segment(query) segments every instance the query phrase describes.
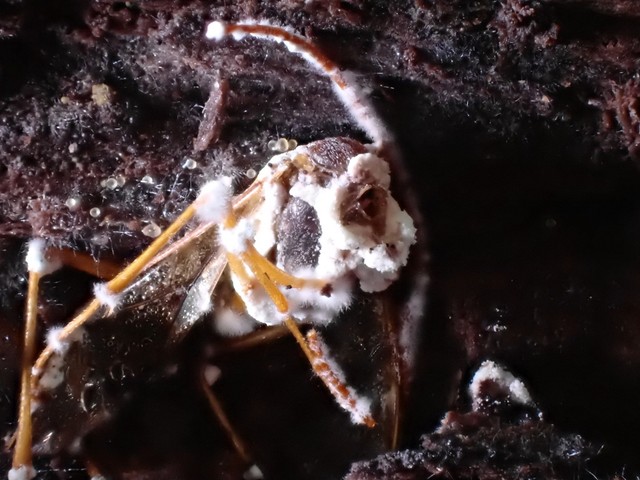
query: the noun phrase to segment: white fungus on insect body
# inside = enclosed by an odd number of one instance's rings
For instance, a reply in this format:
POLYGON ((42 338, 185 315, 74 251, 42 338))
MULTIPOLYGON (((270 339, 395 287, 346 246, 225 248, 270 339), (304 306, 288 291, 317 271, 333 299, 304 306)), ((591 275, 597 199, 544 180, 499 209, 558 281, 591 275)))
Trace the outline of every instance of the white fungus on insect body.
POLYGON ((41 390, 52 390, 59 386, 64 381, 65 375, 64 376, 65 363, 62 355, 58 353, 54 352, 49 361, 45 370, 44 370, 39 378, 38 385, 41 390))
POLYGON ((388 185, 388 176, 383 173, 388 167, 385 161, 371 153, 354 157, 350 162, 347 171, 324 186, 302 173, 300 180, 292 185, 290 194, 306 202, 315 208, 321 229, 320 244, 320 252, 316 273, 321 278, 331 278, 353 271, 359 279, 362 290, 366 292, 374 292, 384 290, 398 277, 400 269, 406 264, 411 246, 415 241, 416 231, 411 218, 405 211, 401 210, 394 198, 386 190, 386 204, 387 202, 385 233, 379 238, 373 234, 370 226, 356 225, 344 225, 340 218, 340 209, 349 187, 360 176, 378 177, 384 182, 379 185, 385 189, 388 185))
POLYGON ((8 480, 30 480, 36 477, 36 470, 31 466, 23 465, 19 467, 15 467, 10 469, 7 476, 8 480))
MULTIPOLYGON (((281 214, 290 198, 302 200, 314 210, 319 224, 318 259, 316 264, 291 273, 297 278, 322 280, 331 284, 329 295, 316 288, 279 288, 289 303, 289 313, 298 320, 325 325, 350 304, 352 296, 351 276, 358 278, 362 290, 366 292, 382 291, 398 278, 400 270, 407 262, 410 247, 416 241, 416 231, 410 216, 401 209, 388 190, 390 180, 388 163, 373 153, 358 154, 349 160, 343 173, 334 172, 330 178, 318 177, 316 171, 295 167, 296 163, 308 158, 308 147, 299 147, 295 150, 274 156, 255 178, 261 185, 262 203, 233 229, 221 229, 220 243, 227 250, 238 255, 244 252, 249 241, 253 241, 256 249, 261 255, 267 255, 279 246, 277 231, 281 214), (384 232, 374 232, 373 226, 368 224, 346 224, 341 217, 342 206, 353 186, 374 184, 384 196, 384 232), (286 175, 288 191, 281 180, 281 175, 286 175), (289 172, 280 175, 287 167, 289 172)), ((259 322, 267 324, 280 323, 283 318, 262 288, 243 289, 242 284, 232 271, 232 280, 250 315, 259 322)), ((252 279, 253 274, 247 270, 246 275, 252 279)))
POLYGON ((29 241, 25 260, 28 272, 36 273, 42 276, 50 274, 61 268, 62 265, 60 261, 56 259, 51 260, 46 257, 46 242, 41 238, 34 238, 29 241))
POLYGON ((115 311, 118 307, 121 299, 121 295, 115 293, 110 290, 107 283, 96 283, 94 286, 93 292, 96 300, 102 305, 108 309, 111 313, 115 311))
POLYGON ((305 38, 295 33, 292 29, 282 26, 275 27, 266 21, 258 21, 250 19, 231 24, 215 21, 208 24, 205 34, 208 39, 219 41, 229 35, 235 40, 239 40, 247 36, 269 40, 276 43, 281 43, 291 52, 299 55, 320 72, 330 79, 337 96, 346 108, 354 120, 370 137, 377 146, 393 144, 393 138, 391 134, 377 116, 367 96, 350 72, 343 71, 334 63, 324 56, 305 38))
POLYGON ((46 339, 47 346, 56 353, 61 354, 65 353, 68 348, 69 344, 67 341, 61 339, 62 327, 53 327, 47 332, 46 339))
POLYGON ((230 177, 222 177, 206 183, 201 187, 200 192, 194 204, 196 209, 196 216, 203 222, 221 223, 230 211, 232 194, 232 181, 230 177))
POLYGON ((322 379, 332 393, 340 407, 350 414, 353 423, 360 424, 366 423, 366 419, 371 418, 371 400, 365 397, 360 396, 354 389, 348 386, 345 376, 337 362, 332 358, 325 343, 321 338, 318 333, 313 330, 307 334, 308 346, 316 355, 316 359, 312 361, 312 366, 316 375, 322 379))
POLYGON ((254 331, 258 324, 247 314, 237 312, 230 308, 224 307, 217 309, 216 314, 214 317, 214 327, 217 333, 224 336, 231 337, 244 335, 254 331))
POLYGON ((219 236, 220 245, 227 251, 236 255, 240 255, 246 251, 249 244, 255 236, 255 230, 251 221, 247 218, 243 218, 238 221, 236 225, 230 228, 220 227, 219 236))

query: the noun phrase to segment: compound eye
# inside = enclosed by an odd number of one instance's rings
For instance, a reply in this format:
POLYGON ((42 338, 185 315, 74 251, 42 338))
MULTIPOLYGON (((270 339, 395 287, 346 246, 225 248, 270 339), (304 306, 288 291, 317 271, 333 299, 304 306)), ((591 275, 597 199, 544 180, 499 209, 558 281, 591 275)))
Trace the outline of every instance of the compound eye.
POLYGON ((370 226, 373 232, 376 236, 380 236, 384 235, 386 228, 387 192, 384 188, 376 185, 368 185, 354 184, 349 188, 341 205, 341 220, 344 225, 354 225, 370 226))

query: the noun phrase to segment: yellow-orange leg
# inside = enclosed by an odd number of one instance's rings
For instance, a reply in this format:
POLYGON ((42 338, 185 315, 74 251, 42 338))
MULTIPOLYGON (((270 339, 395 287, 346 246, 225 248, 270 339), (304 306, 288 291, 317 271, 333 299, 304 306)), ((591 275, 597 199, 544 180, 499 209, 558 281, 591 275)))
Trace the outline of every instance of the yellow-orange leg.
POLYGON ((12 463, 13 469, 17 470, 21 468, 27 469, 30 477, 33 473, 32 455, 31 396, 31 366, 35 355, 36 339, 36 328, 38 293, 39 282, 41 275, 37 272, 29 272, 28 292, 25 309, 24 343, 20 379, 21 388, 19 402, 18 425, 12 463))
MULTIPOLYGON (((135 259, 106 284, 108 291, 115 295, 120 293, 131 284, 139 274, 168 242, 191 220, 195 214, 195 207, 193 203, 159 236, 135 259)), ((95 314, 102 304, 95 298, 75 317, 63 328, 59 336, 61 341, 66 340, 75 330, 81 326, 95 314)), ((53 353, 53 351, 50 347, 46 347, 41 353, 35 363, 34 367, 37 372, 42 370, 53 353)))
MULTIPOLYGON (((13 469, 25 468, 32 469, 32 432, 31 413, 32 367, 35 356, 37 329, 37 318, 39 285, 41 278, 45 275, 40 271, 29 271, 28 289, 25 307, 24 322, 24 343, 20 379, 20 390, 18 420, 18 426, 15 437, 14 453, 12 464, 13 469)), ((111 278, 119 268, 114 262, 97 261, 87 254, 73 251, 69 249, 59 249, 51 248, 44 250, 44 243, 41 242, 39 254, 40 258, 36 263, 40 263, 40 269, 45 268, 45 263, 58 266, 68 266, 92 274, 101 278, 111 278)), ((28 475, 34 472, 30 470, 28 475)))
MULTIPOLYGON (((321 348, 317 333, 311 329, 311 336, 306 339, 293 318, 289 314, 289 305, 287 299, 279 289, 278 285, 289 287, 294 286, 298 287, 310 285, 309 281, 295 277, 281 270, 257 252, 252 245, 248 245, 246 251, 239 257, 231 253, 227 253, 229 267, 240 281, 242 288, 248 290, 254 287, 245 269, 245 266, 251 271, 257 281, 267 293, 280 313, 285 314, 284 324, 292 334, 317 375, 321 379, 340 405, 352 414, 352 418, 358 418, 358 422, 373 428, 376 424, 371 415, 367 414, 358 417, 356 411, 358 400, 354 394, 341 379, 341 375, 333 369, 321 348)), ((324 282, 313 281, 317 289, 325 286, 324 282)), ((232 226, 235 222, 232 218, 227 224, 232 226)))

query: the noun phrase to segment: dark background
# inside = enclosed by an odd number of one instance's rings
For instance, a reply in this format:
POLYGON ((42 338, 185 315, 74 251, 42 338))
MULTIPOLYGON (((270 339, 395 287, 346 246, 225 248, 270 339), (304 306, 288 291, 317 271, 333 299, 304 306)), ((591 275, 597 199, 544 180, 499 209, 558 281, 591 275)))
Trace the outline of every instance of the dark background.
MULTIPOLYGON (((203 180, 223 172, 240 173, 265 161, 267 140, 281 136, 305 142, 334 135, 360 136, 332 92, 326 80, 281 47, 262 41, 208 43, 201 35, 208 20, 258 18, 290 26, 308 37, 341 66, 354 71, 397 140, 426 223, 430 284, 414 392, 406 411, 402 447, 416 447, 420 435, 433 429, 446 411, 464 404, 464 386, 476 365, 488 358, 500 361, 526 382, 547 420, 562 431, 582 434, 618 457, 610 473, 638 467, 640 415, 640 305, 637 294, 640 286, 640 176, 637 169, 640 152, 640 11, 632 1, 597 0, 549 1, 381 1, 95 2, 83 1, 43 2, 33 0, 0 2, 0 232, 1 236, 0 353, 2 360, 0 407, 2 434, 13 428, 24 274, 21 264, 21 242, 34 235, 106 258, 129 259, 149 241, 140 231, 152 220, 163 228, 194 196, 203 180), (229 81, 220 138, 203 151, 192 150, 205 103, 216 78, 229 81), (92 98, 92 86, 107 84, 110 101, 102 107, 92 98), (112 191, 99 183, 120 174, 125 186, 112 191), (71 213, 65 203, 69 197, 81 199, 80 207, 71 213), (196 170, 183 169, 185 158, 197 160, 196 170), (99 219, 88 215, 93 206, 102 209, 99 219), (139 181, 148 174, 152 185, 139 181)), ((61 323, 84 300, 87 280, 68 272, 51 280, 41 313, 45 324, 61 323)), ((160 442, 147 459, 123 461, 127 454, 112 446, 106 464, 139 476, 171 447, 160 442)), ((304 466, 298 475, 322 478, 343 470, 344 458, 338 467, 304 466)), ((279 478, 298 471, 285 456, 266 460, 279 478)), ((321 446, 338 433, 308 430, 299 438, 320 437, 310 443, 321 446)), ((175 422, 185 439, 201 426, 194 419, 175 422)), ((221 462, 194 473, 166 470, 188 478, 231 467, 221 462)), ((201 400, 170 401, 170 409, 191 410, 201 400)), ((213 426, 195 436, 225 442, 213 426)), ((274 355, 282 355, 289 345, 276 345, 274 355)), ((160 391, 191 387, 159 385, 160 391)))

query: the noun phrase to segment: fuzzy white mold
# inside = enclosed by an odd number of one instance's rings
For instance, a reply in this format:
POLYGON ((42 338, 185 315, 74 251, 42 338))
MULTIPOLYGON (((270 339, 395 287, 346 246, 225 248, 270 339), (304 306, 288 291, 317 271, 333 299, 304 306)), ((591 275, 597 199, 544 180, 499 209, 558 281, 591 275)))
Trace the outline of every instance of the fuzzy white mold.
POLYGON ((46 244, 44 240, 40 238, 34 238, 29 241, 25 259, 28 271, 34 273, 44 276, 52 273, 59 269, 62 265, 60 261, 55 259, 51 260, 46 258, 46 244))
POLYGON ((207 223, 211 222, 216 223, 221 223, 228 214, 230 208, 232 195, 232 181, 230 177, 222 177, 206 183, 202 186, 198 197, 195 202, 196 214, 201 221, 207 223))
MULTIPOLYGON (((262 255, 269 255, 278 244, 277 225, 287 200, 292 197, 300 199, 314 209, 319 223, 318 260, 316 265, 290 273, 299 278, 322 280, 332 285, 327 294, 318 288, 280 289, 289 302, 289 313, 299 320, 319 324, 326 324, 351 303, 353 283, 348 279, 355 275, 363 291, 370 292, 382 291, 398 278, 400 270, 407 262, 410 248, 416 239, 416 230, 410 216, 401 209, 388 190, 390 181, 388 164, 373 153, 358 154, 351 159, 346 170, 328 181, 320 181, 316 173, 290 167, 296 156, 308 154, 305 146, 292 151, 274 156, 258 174, 257 179, 262 185, 263 200, 257 210, 230 229, 222 229, 219 242, 226 250, 236 254, 244 252, 248 243, 254 239, 256 248, 262 255), (384 233, 374 232, 372 225, 346 224, 341 220, 342 205, 354 184, 380 186, 386 194, 386 203, 384 233), (279 176, 273 172, 281 172, 286 167, 294 171, 288 174, 289 192, 285 188, 279 176)), ((259 322, 267 324, 280 323, 285 316, 278 312, 269 297, 255 281, 252 288, 245 288, 232 273, 234 287, 245 303, 248 313, 259 322)), ((246 276, 253 278, 252 272, 246 270, 246 276)))
POLYGON ((416 230, 410 216, 400 208, 388 191, 385 232, 380 238, 376 238, 370 226, 356 225, 344 225, 340 218, 340 210, 350 185, 360 177, 364 176, 384 178, 385 161, 374 155, 357 156, 352 169, 332 180, 326 186, 316 182, 310 175, 301 174, 298 181, 291 186, 290 194, 306 202, 315 209, 321 227, 320 253, 316 270, 317 277, 331 279, 353 271, 360 280, 360 286, 364 292, 374 292, 384 290, 397 278, 400 270, 407 262, 410 247, 416 240, 416 230))
POLYGON ((226 34, 226 25, 219 21, 212 21, 207 25, 205 34, 206 38, 218 41, 222 40, 226 34))
POLYGON ((236 41, 248 36, 283 44, 289 51, 300 56, 319 72, 330 79, 337 96, 357 124, 373 141, 378 146, 392 143, 392 135, 375 113, 367 95, 360 86, 352 73, 339 69, 337 65, 319 52, 307 39, 297 34, 289 28, 280 26, 275 26, 265 21, 248 19, 240 22, 228 24, 218 21, 210 22, 206 28, 205 37, 218 41, 230 34, 236 41))
POLYGON ((7 476, 8 480, 30 480, 36 477, 36 470, 31 466, 23 465, 15 468, 11 468, 8 472, 7 476))
POLYGON ((318 354, 318 358, 312 362, 316 375, 321 378, 333 395, 339 406, 349 413, 354 424, 364 424, 367 418, 371 418, 371 400, 358 394, 352 387, 348 386, 345 375, 337 362, 331 356, 326 345, 319 335, 315 334, 310 342, 310 347, 318 354), (347 394, 336 385, 334 378, 346 388, 347 394))
POLYGON ((242 313, 238 313, 231 309, 223 307, 217 310, 214 319, 214 327, 217 333, 221 335, 230 337, 243 335, 249 333, 255 329, 257 325, 253 319, 247 315, 242 313))
POLYGON ((69 341, 61 339, 61 334, 63 331, 63 327, 53 327, 47 332, 46 339, 47 346, 56 353, 60 354, 64 354, 68 350, 69 346, 69 341))
POLYGON ((94 295, 96 299, 102 305, 108 308, 109 312, 114 312, 118 307, 120 303, 121 298, 121 294, 117 294, 113 292, 109 289, 108 283, 96 283, 94 286, 94 295))
POLYGON ((236 255, 240 255, 246 251, 249 244, 255 236, 255 231, 254 222, 246 218, 241 218, 234 227, 230 228, 221 227, 219 231, 219 241, 221 246, 227 251, 236 255))
POLYGON ((474 375, 469 386, 469 394, 472 400, 474 410, 478 410, 481 406, 482 401, 481 390, 482 383, 486 381, 492 381, 497 383, 500 387, 509 392, 512 402, 527 406, 534 406, 533 400, 528 390, 523 382, 502 366, 492 361, 487 360, 482 363, 474 375))

